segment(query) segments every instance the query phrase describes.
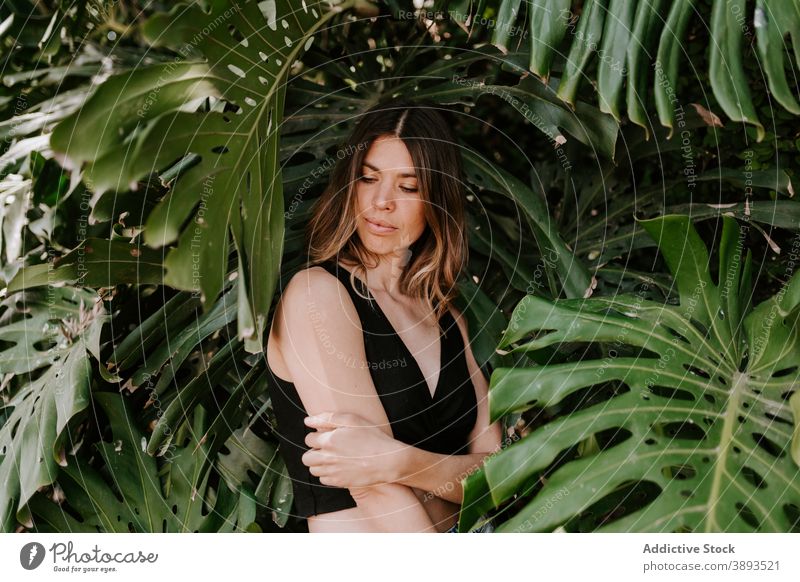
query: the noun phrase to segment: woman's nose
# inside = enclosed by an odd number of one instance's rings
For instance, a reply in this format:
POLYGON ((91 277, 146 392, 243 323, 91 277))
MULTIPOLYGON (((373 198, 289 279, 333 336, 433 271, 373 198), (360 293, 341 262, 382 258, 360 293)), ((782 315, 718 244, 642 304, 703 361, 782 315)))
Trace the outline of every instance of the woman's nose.
POLYGON ((373 202, 376 208, 383 209, 389 209, 393 204, 393 199, 394 195, 392 191, 391 184, 386 181, 384 181, 376 190, 375 196, 373 202))

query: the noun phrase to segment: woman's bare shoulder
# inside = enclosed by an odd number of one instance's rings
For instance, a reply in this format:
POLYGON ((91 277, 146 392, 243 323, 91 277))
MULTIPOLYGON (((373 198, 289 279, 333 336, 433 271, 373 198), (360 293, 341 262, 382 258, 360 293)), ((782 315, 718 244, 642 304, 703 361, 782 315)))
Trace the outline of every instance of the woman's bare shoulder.
POLYGON ((286 297, 291 301, 303 298, 319 298, 321 301, 330 296, 334 291, 338 296, 340 288, 344 289, 339 279, 320 265, 314 265, 309 267, 298 270, 290 279, 282 293, 282 298, 286 297))
POLYGON ((321 266, 315 265, 297 271, 290 279, 282 293, 278 308, 282 311, 281 316, 289 319, 304 314, 313 316, 322 314, 327 318, 338 318, 343 317, 352 322, 359 323, 354 305, 342 282, 334 275, 321 266))

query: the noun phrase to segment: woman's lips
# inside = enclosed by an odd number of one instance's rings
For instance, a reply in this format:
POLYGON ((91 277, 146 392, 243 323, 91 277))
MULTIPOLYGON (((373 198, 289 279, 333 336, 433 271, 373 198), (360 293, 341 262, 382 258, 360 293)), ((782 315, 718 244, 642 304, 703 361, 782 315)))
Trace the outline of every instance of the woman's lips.
POLYGON ((366 223, 368 228, 374 233, 379 234, 385 234, 394 232, 398 229, 395 227, 387 227, 378 225, 365 218, 366 223))

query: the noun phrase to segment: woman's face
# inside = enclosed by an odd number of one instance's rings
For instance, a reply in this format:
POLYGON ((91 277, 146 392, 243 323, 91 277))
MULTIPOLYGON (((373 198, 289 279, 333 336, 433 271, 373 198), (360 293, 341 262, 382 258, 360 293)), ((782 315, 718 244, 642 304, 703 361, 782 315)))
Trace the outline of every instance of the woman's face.
POLYGON ((356 185, 357 213, 357 232, 362 242, 369 250, 379 254, 396 252, 398 248, 406 248, 419 238, 425 230, 424 203, 418 190, 418 183, 412 158, 403 141, 392 136, 381 136, 375 140, 366 154, 356 185))

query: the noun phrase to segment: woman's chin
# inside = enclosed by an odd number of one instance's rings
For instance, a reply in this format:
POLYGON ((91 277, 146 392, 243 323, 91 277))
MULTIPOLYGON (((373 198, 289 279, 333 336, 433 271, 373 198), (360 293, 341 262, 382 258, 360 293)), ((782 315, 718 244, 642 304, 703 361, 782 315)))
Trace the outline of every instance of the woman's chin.
POLYGON ((359 231, 359 237, 363 245, 369 250, 378 253, 383 253, 390 252, 398 246, 395 238, 395 233, 384 234, 380 235, 372 233, 368 231, 363 232, 359 231))

